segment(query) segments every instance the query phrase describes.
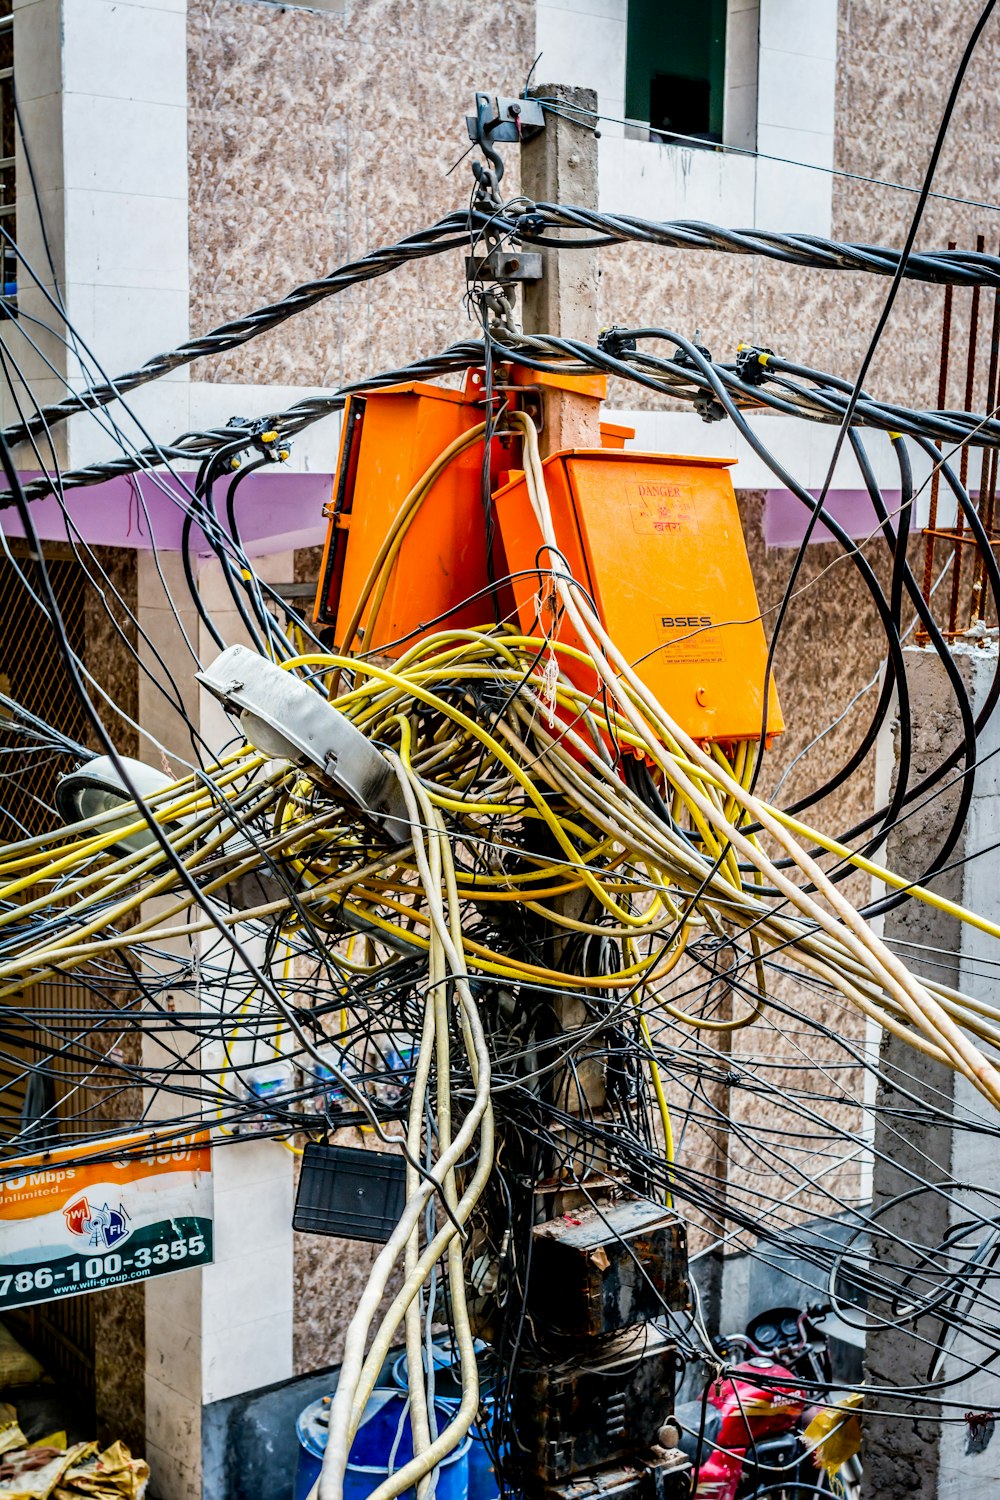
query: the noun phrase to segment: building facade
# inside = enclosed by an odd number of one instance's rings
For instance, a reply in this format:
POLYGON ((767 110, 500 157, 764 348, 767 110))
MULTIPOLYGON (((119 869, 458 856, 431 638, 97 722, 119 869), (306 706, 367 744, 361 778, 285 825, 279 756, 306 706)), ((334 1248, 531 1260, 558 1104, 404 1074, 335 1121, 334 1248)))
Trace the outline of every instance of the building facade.
MULTIPOLYGON (((40 402, 134 366, 467 203, 466 118, 477 88, 515 96, 529 78, 596 89, 600 207, 609 212, 887 244, 902 242, 956 63, 979 8, 969 0, 738 0, 484 0, 335 0, 317 9, 262 0, 13 0, 13 72, 22 128, 14 133, 18 321, 10 340, 20 374, 40 402)), ((100 1293, 90 1341, 98 1416, 146 1448, 157 1500, 229 1495, 225 1427, 241 1397, 333 1364, 371 1254, 292 1234, 295 1157, 276 1143, 249 1140, 215 1154, 216 1264, 125 1293, 100 1293)), ((110 414, 131 443, 222 425, 232 416, 280 411, 302 397, 405 364, 471 334, 461 255, 431 257, 327 300, 223 358, 205 359, 148 386, 110 414)), ((609 324, 674 328, 728 359, 743 340, 852 380, 888 289, 882 278, 800 269, 765 260, 629 245, 600 250, 592 336, 609 324)), ((154 671, 145 675, 111 637, 88 636, 87 657, 140 728, 126 748, 153 761, 183 751, 183 723, 152 684, 158 665, 169 664, 206 739, 222 732, 216 709, 199 697, 183 633, 212 653, 193 607, 175 615, 163 589, 184 600, 176 504, 148 476, 75 492, 68 506, 81 535, 99 550, 146 633, 137 653, 154 671)), ((810 549, 776 667, 788 731, 773 763, 791 799, 844 759, 870 704, 851 700, 881 665, 868 607, 821 535, 810 549), (807 747, 835 720, 817 758, 807 747)), ((646 450, 731 455, 764 618, 780 597, 804 520, 771 470, 728 428, 618 383, 608 406, 646 450)), ((992 83, 1000 36, 992 29, 973 58, 919 237, 924 248, 998 237, 992 197, 1000 110, 992 83)), ((282 475, 261 474, 252 504, 251 551, 276 585, 313 579, 340 434, 335 416, 302 434, 282 475)), ((936 407, 942 291, 904 282, 869 380, 879 394, 915 406, 936 407)), ((821 487, 833 443, 829 430, 770 413, 751 419, 772 450, 807 488, 821 487)), ((66 469, 116 453, 115 430, 85 413, 60 428, 55 451, 66 469)), ((874 527, 856 466, 845 456, 834 475, 834 508, 860 540, 874 527)), ((871 808, 875 760, 822 813, 833 829, 853 824, 871 808)), ((224 615, 226 598, 215 562, 204 559, 197 584, 224 615)), ((41 505, 41 525, 57 556, 66 523, 41 505)), ((894 490, 888 441, 871 440, 880 479, 894 490)), ((517 148, 507 148, 506 192, 518 191, 517 148)), ((955 340, 968 333, 966 303, 955 297, 955 340)), ((845 1178, 844 1193, 864 1196, 865 1183, 845 1178)), ((4 420, 18 416, 5 393, 4 420)))

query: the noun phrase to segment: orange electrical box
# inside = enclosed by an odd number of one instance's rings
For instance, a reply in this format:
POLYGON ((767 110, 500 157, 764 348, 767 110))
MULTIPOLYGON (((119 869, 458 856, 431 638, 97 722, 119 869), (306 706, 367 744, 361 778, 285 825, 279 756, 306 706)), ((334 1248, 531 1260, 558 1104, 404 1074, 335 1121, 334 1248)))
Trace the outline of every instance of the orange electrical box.
POLYGON ((606 449, 612 449, 619 450, 624 449, 626 442, 635 437, 635 429, 630 427, 601 420, 599 425, 600 429, 601 446, 606 449))
MULTIPOLYGON (((723 742, 760 738, 767 649, 729 467, 734 460, 645 454, 613 449, 563 451, 548 457, 543 465, 557 542, 575 578, 587 589, 612 640, 677 723, 696 740, 723 742)), ((513 583, 519 622, 525 634, 538 635, 539 568, 549 570, 558 562, 541 550, 542 536, 521 474, 494 495, 500 536, 513 583)), ((590 669, 565 661, 563 670, 580 687, 594 692, 597 675, 590 669)), ((770 695, 767 734, 778 733, 785 727, 773 688, 770 695)), ((583 644, 564 616, 556 637, 570 646, 583 644)))
MULTIPOLYGON (((362 610, 360 632, 351 643, 344 639, 376 558, 408 494, 450 443, 483 421, 482 390, 475 371, 463 392, 420 382, 351 395, 345 411, 334 496, 327 510, 330 522, 321 569, 314 616, 318 623, 334 625, 337 645, 398 656, 431 629, 476 627, 494 621, 494 608, 488 595, 487 542, 482 496, 483 444, 478 441, 445 466, 415 513, 391 571, 370 639, 368 629, 371 598, 362 610)), ((501 590, 500 608, 505 613, 513 606, 509 589, 501 590)))

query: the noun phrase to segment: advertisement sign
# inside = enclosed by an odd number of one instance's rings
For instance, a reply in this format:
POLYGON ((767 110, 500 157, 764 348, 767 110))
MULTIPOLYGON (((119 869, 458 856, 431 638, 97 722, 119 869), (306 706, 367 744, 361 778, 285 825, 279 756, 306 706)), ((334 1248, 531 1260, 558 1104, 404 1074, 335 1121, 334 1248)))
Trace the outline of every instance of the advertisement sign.
POLYGON ((148 1133, 101 1142, 90 1149, 91 1162, 86 1147, 68 1147, 4 1162, 0 1170, 0 1310, 134 1282, 209 1263, 213 1259, 211 1154, 204 1131, 175 1139, 156 1148, 156 1136, 148 1133))

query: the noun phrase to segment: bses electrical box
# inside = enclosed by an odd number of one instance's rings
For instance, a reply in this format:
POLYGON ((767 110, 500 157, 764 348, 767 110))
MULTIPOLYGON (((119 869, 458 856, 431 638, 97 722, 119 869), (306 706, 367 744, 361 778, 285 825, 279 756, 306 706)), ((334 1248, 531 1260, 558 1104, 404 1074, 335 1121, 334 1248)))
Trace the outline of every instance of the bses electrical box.
MULTIPOLYGON (((729 467, 733 460, 589 449, 561 451, 544 460, 543 467, 556 539, 563 559, 589 596, 614 643, 681 728, 697 740, 722 743, 759 738, 763 716, 767 647, 729 467)), ((494 496, 506 567, 512 576, 519 623, 525 635, 546 635, 578 649, 584 645, 567 617, 555 618, 546 597, 554 602, 554 586, 544 575, 564 565, 544 547, 523 474, 516 476, 494 496)), ((567 676, 585 691, 597 691, 594 670, 564 657, 560 662, 567 676)), ((773 683, 768 700, 766 735, 778 734, 784 726, 773 683)))

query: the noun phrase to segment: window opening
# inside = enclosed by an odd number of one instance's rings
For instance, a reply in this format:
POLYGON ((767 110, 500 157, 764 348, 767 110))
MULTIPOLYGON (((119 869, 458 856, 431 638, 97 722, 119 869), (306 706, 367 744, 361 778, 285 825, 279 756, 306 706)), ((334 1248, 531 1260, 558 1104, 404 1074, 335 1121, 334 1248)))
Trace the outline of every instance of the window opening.
POLYGON ((727 0, 629 0, 627 31, 626 112, 631 119, 648 121, 652 133, 695 137, 709 145, 723 142, 727 0))

